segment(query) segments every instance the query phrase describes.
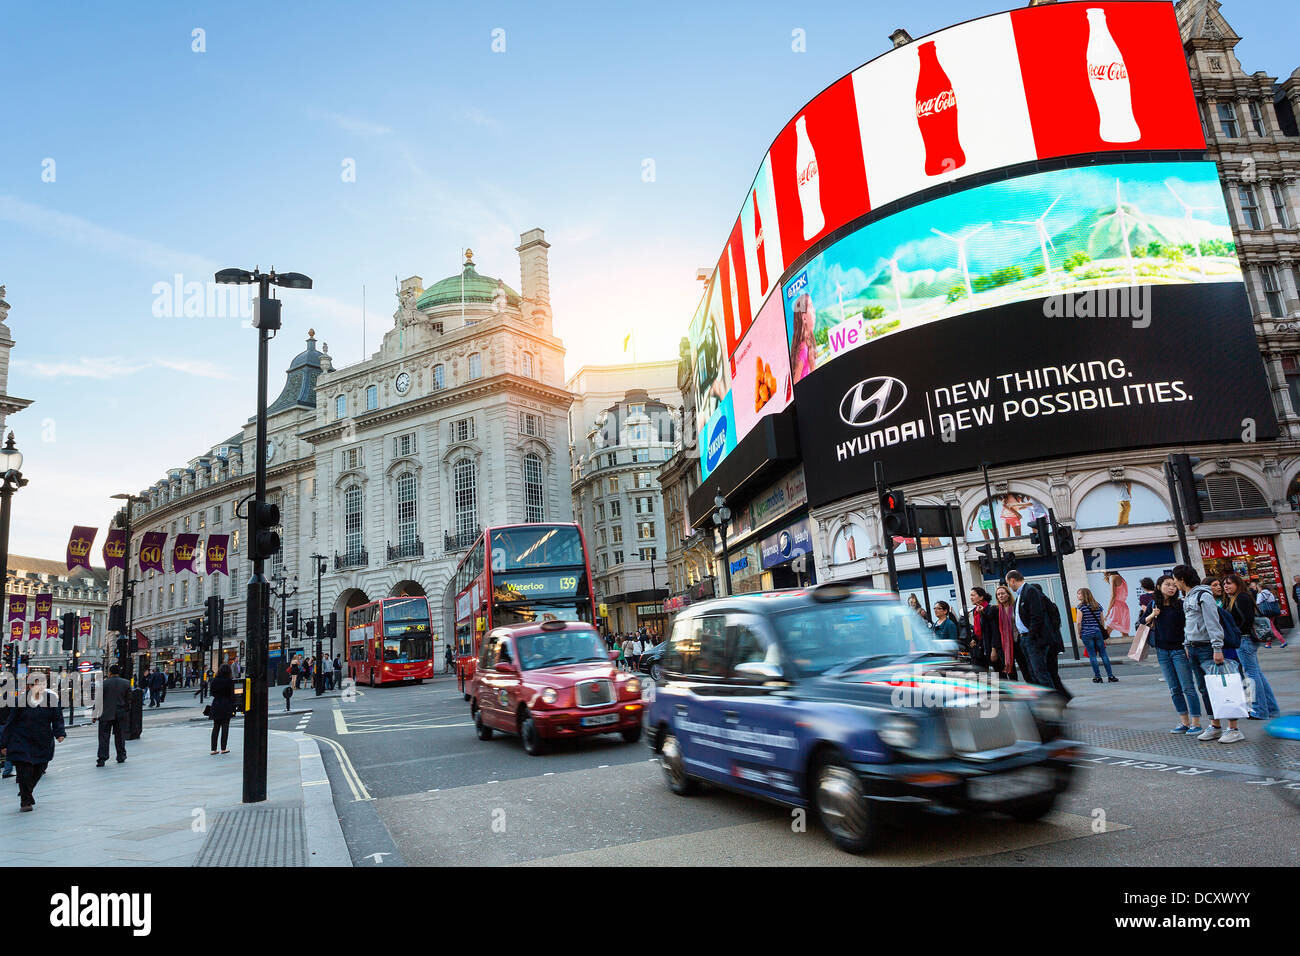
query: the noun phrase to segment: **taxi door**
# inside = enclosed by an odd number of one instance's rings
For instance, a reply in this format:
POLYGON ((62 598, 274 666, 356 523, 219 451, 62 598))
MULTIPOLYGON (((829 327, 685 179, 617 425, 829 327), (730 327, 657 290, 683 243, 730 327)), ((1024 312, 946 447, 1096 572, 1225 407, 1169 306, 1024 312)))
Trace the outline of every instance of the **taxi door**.
POLYGON ((486 722, 503 731, 517 733, 516 709, 520 682, 516 661, 509 638, 502 636, 493 641, 486 659, 489 665, 481 676, 479 702, 486 722), (513 673, 501 669, 501 665, 509 665, 513 673))
POLYGON ((728 649, 725 694, 719 698, 722 727, 729 744, 729 784, 763 796, 790 802, 802 802, 801 789, 803 749, 798 736, 799 704, 792 699, 776 692, 782 688, 781 677, 776 676, 782 666, 779 648, 770 632, 768 622, 759 615, 733 613, 727 615, 726 626, 728 649))
POLYGON ((682 665, 685 692, 675 706, 684 766, 690 774, 721 783, 730 783, 729 740, 724 726, 726 703, 724 680, 726 673, 726 618, 722 613, 696 617, 691 623, 690 644, 693 654, 683 654, 682 665))

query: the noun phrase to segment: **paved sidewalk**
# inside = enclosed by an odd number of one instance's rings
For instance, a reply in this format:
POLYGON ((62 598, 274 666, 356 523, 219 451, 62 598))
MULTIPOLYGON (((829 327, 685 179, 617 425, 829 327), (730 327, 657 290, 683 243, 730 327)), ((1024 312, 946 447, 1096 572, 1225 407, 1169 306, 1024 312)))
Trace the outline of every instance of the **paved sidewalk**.
POLYGON ((198 701, 178 694, 160 709, 146 710, 142 738, 127 742, 128 761, 118 765, 112 752, 105 768, 96 767, 97 725, 78 718, 35 791, 36 809, 30 813, 18 812, 16 777, 0 781, 0 866, 268 865, 351 865, 316 742, 302 734, 271 731, 269 741, 267 803, 242 805, 243 718, 232 720, 227 755, 210 756, 210 723, 204 719, 198 701))

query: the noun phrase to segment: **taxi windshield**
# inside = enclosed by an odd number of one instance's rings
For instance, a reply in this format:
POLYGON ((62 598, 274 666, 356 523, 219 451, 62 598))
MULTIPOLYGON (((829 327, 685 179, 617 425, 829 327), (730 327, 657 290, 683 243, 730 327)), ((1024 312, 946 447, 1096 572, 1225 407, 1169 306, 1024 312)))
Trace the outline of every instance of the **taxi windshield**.
POLYGON ((564 664, 598 661, 608 663, 610 659, 605 645, 594 631, 582 629, 550 632, 516 638, 519 662, 522 669, 529 670, 564 664))
POLYGON ((819 675, 835 668, 861 661, 879 661, 883 663, 917 652, 936 651, 940 649, 931 632, 917 616, 898 603, 890 601, 850 602, 813 603, 798 609, 775 615, 773 619, 787 656, 804 676, 819 675))

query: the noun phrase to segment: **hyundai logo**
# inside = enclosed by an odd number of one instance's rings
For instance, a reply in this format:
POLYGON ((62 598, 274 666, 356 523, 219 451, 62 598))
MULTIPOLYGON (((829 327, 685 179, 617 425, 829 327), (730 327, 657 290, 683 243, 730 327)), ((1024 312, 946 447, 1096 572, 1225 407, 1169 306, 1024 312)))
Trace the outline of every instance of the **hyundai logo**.
POLYGON ((724 414, 717 421, 708 445, 707 463, 710 472, 716 467, 720 460, 726 444, 727 424, 727 419, 724 414))
POLYGON ((840 417, 846 424, 856 427, 870 427, 887 418, 899 409, 907 397, 907 386, 898 379, 886 376, 879 376, 860 381, 846 392, 840 404, 840 417))

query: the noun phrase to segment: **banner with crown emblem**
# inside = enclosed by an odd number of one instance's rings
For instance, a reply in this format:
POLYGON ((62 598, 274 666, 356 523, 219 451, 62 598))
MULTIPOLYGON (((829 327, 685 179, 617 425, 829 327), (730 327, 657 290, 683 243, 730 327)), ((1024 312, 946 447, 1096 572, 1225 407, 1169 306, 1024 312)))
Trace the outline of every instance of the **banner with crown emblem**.
POLYGON ((10 594, 8 604, 8 620, 12 621, 17 620, 21 621, 26 619, 27 613, 27 596, 20 594, 10 594))
POLYGON ((45 623, 45 634, 46 638, 56 638, 60 636, 60 625, 59 621, 52 618, 45 623))
POLYGON ((52 616, 52 594, 47 593, 45 594, 37 594, 35 600, 35 620, 49 620, 52 616))
POLYGON ((84 650, 87 642, 86 639, 90 638, 92 631, 92 621, 91 617, 79 617, 79 636, 82 640, 79 643, 84 650))
POLYGON ((79 566, 91 567, 89 556, 98 528, 83 526, 74 526, 72 531, 67 549, 66 565, 68 570, 72 570, 79 566))
POLYGON ((10 638, 13 642, 22 640, 24 631, 24 621, 14 620, 10 622, 10 638))
POLYGON ((221 573, 230 576, 227 563, 229 534, 215 534, 208 536, 206 550, 206 569, 209 574, 221 573))
POLYGON ((198 552, 198 545, 199 535, 195 533, 183 533, 177 535, 172 554, 172 572, 188 571, 195 572, 193 565, 198 552))
POLYGON ((151 570, 163 572, 163 548, 168 534, 164 531, 156 531, 154 532, 146 532, 143 536, 139 558, 139 564, 141 572, 151 570))
POLYGON ((107 570, 118 568, 124 569, 126 565, 126 556, 127 541, 124 529, 116 528, 109 530, 103 548, 103 559, 107 570))
POLYGON ((34 641, 40 639, 42 635, 42 623, 38 620, 34 620, 29 623, 28 634, 29 639, 34 641))

